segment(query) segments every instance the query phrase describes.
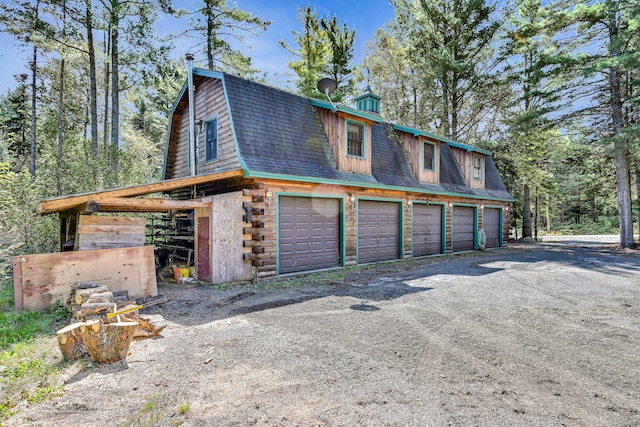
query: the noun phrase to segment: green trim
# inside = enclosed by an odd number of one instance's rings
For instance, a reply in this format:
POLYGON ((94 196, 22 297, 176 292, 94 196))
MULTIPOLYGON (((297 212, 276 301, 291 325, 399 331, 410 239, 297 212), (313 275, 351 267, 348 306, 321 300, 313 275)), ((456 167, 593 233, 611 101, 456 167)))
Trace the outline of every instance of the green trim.
POLYGON ((465 150, 469 152, 475 152, 491 156, 493 152, 472 146, 456 142, 451 141, 447 141, 448 145, 465 150))
POLYGON ((483 209, 483 230, 484 228, 484 210, 487 209, 498 209, 499 211, 499 247, 503 247, 504 245, 504 238, 503 233, 504 219, 503 214, 504 216, 504 206, 490 205, 486 205, 483 209))
POLYGON ((163 181, 166 180, 166 171, 169 151, 169 147, 171 139, 171 134, 173 117, 178 106, 181 100, 186 92, 188 88, 188 84, 186 81, 174 103, 169 116, 168 129, 166 139, 166 143, 165 148, 163 169, 162 178, 163 181))
POLYGON ((422 189, 413 187, 403 187, 380 184, 374 184, 362 182, 356 182, 333 179, 328 179, 312 177, 306 177, 266 172, 252 171, 245 170, 245 178, 252 178, 275 179, 286 181, 293 181, 310 183, 331 184, 360 188, 366 188, 410 192, 422 194, 451 196, 472 199, 479 199, 495 201, 514 202, 514 198, 507 198, 493 197, 485 195, 473 195, 443 191, 422 189))
POLYGON ((243 171, 244 176, 247 177, 251 174, 250 173, 242 156, 240 151, 234 124, 232 113, 225 81, 223 73, 219 73, 208 70, 197 69, 198 71, 202 71, 206 76, 207 73, 220 74, 220 79, 222 83, 226 106, 233 138, 235 148, 236 152, 236 156, 243 171))
POLYGON ((206 69, 198 68, 193 68, 193 74, 195 75, 212 78, 223 80, 224 80, 224 73, 219 71, 215 71, 206 69))
POLYGON ((426 171, 437 172, 437 164, 436 160, 439 159, 438 147, 436 143, 424 140, 422 140, 421 151, 421 156, 422 170, 426 171), (424 151, 424 146, 427 144, 433 147, 432 168, 426 168, 424 160, 425 160, 424 156, 425 152, 424 151))
POLYGON ((326 109, 328 110, 341 112, 372 121, 380 123, 384 120, 379 116, 355 109, 349 107, 345 107, 337 104, 335 110, 333 106, 329 101, 320 100, 313 98, 309 98, 312 106, 326 109))
MULTIPOLYGON (((346 196, 326 194, 302 193, 282 191, 284 192, 276 192, 275 196, 276 204, 276 275, 280 275, 280 197, 300 197, 313 198, 336 199, 340 201, 339 224, 340 251, 339 258, 339 267, 344 267, 346 263, 346 196)), ((299 274, 304 272, 295 272, 299 274)))
POLYGON ((365 201, 386 202, 397 203, 400 211, 399 225, 400 229, 398 234, 399 238, 398 247, 399 251, 397 259, 404 259, 404 223, 405 219, 404 208, 404 199, 382 198, 371 197, 363 196, 365 197, 357 196, 356 199, 356 218, 355 216, 356 224, 356 265, 360 265, 359 254, 359 215, 360 201, 365 201))
POLYGON ((422 136, 432 138, 442 142, 448 143, 451 142, 449 139, 424 131, 406 126, 395 124, 393 124, 393 129, 399 131, 411 134, 415 136, 422 136))
POLYGON ((454 225, 454 213, 456 207, 470 207, 474 209, 474 218, 473 241, 473 248, 475 251, 478 247, 478 214, 479 206, 476 204, 454 203, 452 204, 451 213, 452 220, 451 229, 452 233, 451 234, 452 238, 451 240, 452 248, 452 252, 455 252, 454 241, 454 232, 455 234, 454 225))
POLYGON ((414 257, 414 246, 413 229, 414 207, 416 204, 421 205, 434 206, 439 205, 441 209, 441 242, 440 255, 446 254, 446 202, 434 202, 418 200, 412 200, 412 209, 411 228, 412 232, 411 245, 412 245, 411 250, 412 257, 414 257))
POLYGON ((349 119, 345 119, 345 156, 363 160, 367 160, 367 125, 364 123, 349 119), (348 127, 350 123, 355 124, 362 127, 362 134, 363 138, 362 145, 362 156, 355 155, 349 154, 348 146, 349 142, 348 127))
POLYGON ((204 135, 203 139, 204 151, 204 163, 208 164, 218 160, 219 158, 219 125, 218 114, 216 113, 211 116, 204 120, 203 119, 204 129, 204 135), (216 122, 216 154, 214 158, 208 159, 208 155, 207 151, 208 147, 207 134, 207 128, 208 124, 215 120, 216 122))

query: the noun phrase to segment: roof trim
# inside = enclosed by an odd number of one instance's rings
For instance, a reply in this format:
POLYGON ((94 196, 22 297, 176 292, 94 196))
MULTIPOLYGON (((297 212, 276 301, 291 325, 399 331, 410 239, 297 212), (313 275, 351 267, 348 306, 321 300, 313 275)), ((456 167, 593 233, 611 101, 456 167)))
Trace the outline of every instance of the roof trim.
MULTIPOLYGON (((231 108, 231 103, 229 99, 228 92, 226 85, 226 81, 223 73, 220 73, 219 72, 224 94, 226 107, 229 118, 230 125, 233 137, 234 144, 238 161, 244 173, 247 174, 249 170, 245 162, 239 147, 237 135, 232 113, 231 108)), ((219 73, 212 72, 210 73, 215 74, 219 73)), ((202 70, 207 72, 210 70, 202 70)))
POLYGON ((514 198, 503 198, 486 195, 470 194, 435 190, 431 190, 414 187, 405 187, 380 184, 376 184, 361 182, 355 182, 333 179, 329 179, 310 177, 306 177, 295 175, 287 175, 265 172, 259 172, 249 171, 245 178, 252 178, 277 179, 279 180, 305 182, 312 183, 341 185, 345 186, 376 189, 391 190, 416 193, 437 195, 452 196, 463 198, 489 200, 507 202, 513 202, 514 198))
POLYGON ((421 130, 397 124, 392 124, 393 129, 399 131, 409 133, 415 136, 422 136, 432 138, 438 140, 442 142, 448 143, 451 141, 446 138, 421 130))
POLYGON ((173 179, 152 183, 92 192, 66 196, 43 199, 38 202, 36 208, 36 212, 42 215, 65 211, 92 200, 96 200, 96 196, 105 197, 132 197, 183 188, 195 185, 217 180, 239 178, 245 176, 245 172, 239 169, 226 171, 203 175, 199 175, 173 179))
POLYGON ((206 77, 221 79, 224 79, 224 73, 219 71, 215 71, 201 68, 194 68, 193 70, 193 74, 196 75, 206 77))
POLYGON ((330 102, 313 98, 309 98, 312 106, 322 108, 333 111, 341 112, 365 119, 375 122, 379 123, 383 122, 382 117, 377 115, 364 112, 353 108, 347 107, 340 105, 333 106, 330 102))
POLYGON ((465 150, 469 152, 476 152, 487 155, 491 156, 493 152, 472 146, 456 142, 450 141, 446 142, 451 146, 457 148, 459 148, 465 150))
POLYGON ((163 168, 162 175, 162 180, 166 180, 166 173, 168 156, 171 137, 171 133, 174 114, 179 104, 187 90, 188 86, 188 82, 185 82, 180 92, 175 101, 170 113, 168 123, 168 127, 167 131, 165 148, 163 168))

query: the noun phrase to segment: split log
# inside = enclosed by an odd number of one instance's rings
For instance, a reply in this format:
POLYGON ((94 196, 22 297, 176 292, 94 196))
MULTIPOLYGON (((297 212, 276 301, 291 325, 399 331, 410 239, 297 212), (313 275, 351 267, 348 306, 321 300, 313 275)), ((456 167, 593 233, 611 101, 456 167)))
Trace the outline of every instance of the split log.
POLYGON ((113 293, 112 292, 106 291, 107 292, 92 293, 86 301, 85 304, 102 303, 113 303, 115 302, 113 293))
POLYGON ((57 331, 58 343, 64 359, 69 360, 79 359, 87 355, 87 352, 81 337, 80 328, 83 323, 74 323, 57 331))
POLYGON ((83 289, 76 289, 74 301, 76 305, 81 305, 85 303, 90 298, 92 294, 97 293, 102 293, 108 291, 108 287, 104 285, 98 285, 100 286, 83 289))
POLYGON ((102 284, 90 282, 76 282, 73 286, 73 290, 76 291, 83 289, 87 289, 105 286, 102 284))
POLYGON ((83 305, 74 307, 72 310, 75 316, 79 320, 86 320, 88 316, 95 316, 99 315, 101 311, 106 310, 107 313, 115 311, 116 305, 115 303, 84 303, 83 305))
POLYGON ((135 331, 133 339, 135 340, 149 338, 157 336, 166 328, 167 324, 166 320, 160 314, 152 315, 148 314, 138 315, 133 313, 125 314, 127 320, 136 321, 139 325, 135 331))
POLYGON ((88 354, 94 362, 102 364, 107 364, 126 359, 127 354, 138 322, 123 322, 103 324, 101 320, 96 319, 81 324, 80 329, 83 342, 88 354))

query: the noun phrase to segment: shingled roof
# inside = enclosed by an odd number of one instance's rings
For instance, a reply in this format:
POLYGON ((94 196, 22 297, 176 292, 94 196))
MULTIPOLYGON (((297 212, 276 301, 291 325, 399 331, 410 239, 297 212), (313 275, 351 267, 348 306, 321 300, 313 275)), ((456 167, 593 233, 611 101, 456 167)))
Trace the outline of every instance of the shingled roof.
POLYGON ((506 190, 494 163, 489 155, 485 164, 486 191, 471 190, 466 183, 453 154, 446 143, 440 144, 440 184, 425 184, 417 181, 407 154, 392 124, 383 122, 372 124, 372 172, 371 176, 339 171, 337 167, 319 114, 311 99, 221 72, 223 79, 240 155, 249 174, 274 174, 280 177, 289 176, 306 180, 333 180, 351 184, 376 185, 435 192, 457 193, 463 195, 511 200, 511 196, 506 190))

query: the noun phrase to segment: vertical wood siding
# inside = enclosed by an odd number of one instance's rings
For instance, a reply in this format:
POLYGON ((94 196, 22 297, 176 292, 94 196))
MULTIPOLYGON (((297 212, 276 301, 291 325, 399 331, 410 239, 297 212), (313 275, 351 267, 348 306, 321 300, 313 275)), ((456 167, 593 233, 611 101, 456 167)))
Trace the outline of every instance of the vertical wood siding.
POLYGON ((408 152, 412 168, 418 180, 423 183, 439 183, 439 171, 440 167, 439 160, 439 142, 428 141, 436 146, 435 165, 435 170, 424 170, 422 156, 423 156, 422 147, 423 142, 428 140, 423 139, 402 131, 396 131, 399 136, 406 151, 408 152))
POLYGON ((371 175, 371 159, 372 153, 371 132, 371 124, 360 121, 365 127, 366 140, 365 143, 365 150, 366 156, 364 159, 346 155, 346 138, 345 131, 346 125, 345 118, 331 111, 320 108, 316 108, 321 118, 338 170, 345 172, 367 175, 371 175))
POLYGON ((485 190, 485 155, 481 154, 478 154, 482 159, 481 173, 482 179, 478 180, 473 178, 473 167, 472 162, 474 153, 455 147, 450 147, 459 165, 465 179, 470 188, 476 190, 485 190))
MULTIPOLYGON (((200 175, 210 173, 241 168, 239 162, 225 96, 221 80, 215 79, 199 79, 196 85, 195 115, 196 123, 197 152, 196 173, 200 175), (218 159, 205 163, 205 128, 204 121, 210 118, 217 114, 218 126, 218 159)), ((188 102, 182 102, 176 110, 173 116, 167 163, 166 179, 189 176, 190 172, 188 155, 189 121, 188 102)))

